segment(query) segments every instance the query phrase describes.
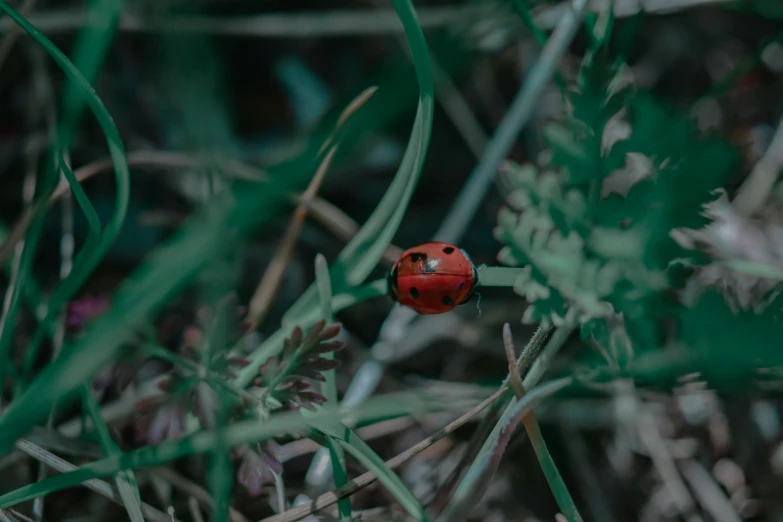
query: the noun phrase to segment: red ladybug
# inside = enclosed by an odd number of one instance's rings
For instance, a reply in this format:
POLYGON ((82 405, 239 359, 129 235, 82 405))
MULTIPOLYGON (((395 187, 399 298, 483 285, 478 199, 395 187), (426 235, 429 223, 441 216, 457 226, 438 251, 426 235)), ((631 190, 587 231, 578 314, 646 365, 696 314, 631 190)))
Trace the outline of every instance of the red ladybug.
POLYGON ((470 299, 478 281, 477 271, 467 253, 451 244, 433 241, 405 250, 391 269, 389 276, 389 288, 395 300, 401 304, 411 308, 422 314, 437 314, 446 312, 470 299))

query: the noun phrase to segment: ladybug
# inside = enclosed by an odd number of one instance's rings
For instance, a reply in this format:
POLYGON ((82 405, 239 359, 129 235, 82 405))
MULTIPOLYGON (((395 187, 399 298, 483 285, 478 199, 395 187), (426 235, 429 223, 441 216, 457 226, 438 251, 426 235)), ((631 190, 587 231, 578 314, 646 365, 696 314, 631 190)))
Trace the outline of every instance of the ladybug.
POLYGON ((405 250, 391 269, 388 278, 390 292, 396 301, 417 311, 422 314, 438 314, 446 312, 468 301, 472 296, 478 281, 477 270, 467 253, 451 244, 433 241, 405 250))

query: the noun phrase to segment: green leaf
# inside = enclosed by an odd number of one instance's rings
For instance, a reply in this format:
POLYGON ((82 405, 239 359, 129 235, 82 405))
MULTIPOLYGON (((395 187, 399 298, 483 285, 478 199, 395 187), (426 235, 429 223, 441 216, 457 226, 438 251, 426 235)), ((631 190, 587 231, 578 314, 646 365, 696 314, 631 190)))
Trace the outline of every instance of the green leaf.
POLYGON ((708 386, 725 393, 742 394, 774 386, 778 390, 783 384, 779 370, 783 363, 783 353, 779 346, 779 340, 783 335, 783 297, 779 296, 760 314, 752 311, 733 312, 718 290, 709 290, 693 307, 679 307, 676 311, 678 326, 678 343, 665 350, 654 351, 636 358, 628 369, 628 375, 638 381, 641 386, 653 386, 664 389, 681 384, 682 376, 689 375, 706 382, 708 386))
POLYGON ((553 154, 552 163, 573 168, 578 168, 590 161, 590 156, 586 148, 586 142, 578 142, 572 129, 561 123, 549 123, 542 129, 542 138, 552 149, 553 154))

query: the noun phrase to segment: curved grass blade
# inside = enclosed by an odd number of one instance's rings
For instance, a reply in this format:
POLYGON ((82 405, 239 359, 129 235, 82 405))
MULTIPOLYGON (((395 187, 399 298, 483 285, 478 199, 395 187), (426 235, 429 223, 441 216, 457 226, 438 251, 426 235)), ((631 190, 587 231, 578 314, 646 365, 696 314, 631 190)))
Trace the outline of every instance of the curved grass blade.
POLYGON ((423 507, 412 493, 405 485, 396 473, 390 469, 380 457, 362 440, 352 430, 346 430, 346 439, 340 441, 344 448, 356 458, 367 470, 372 471, 381 483, 388 489, 415 520, 426 522, 427 518, 423 507))
POLYGON ((319 422, 339 420, 343 422, 359 422, 374 419, 414 415, 420 413, 450 410, 454 407, 453 401, 448 401, 432 396, 409 393, 394 393, 369 399, 361 405, 348 408, 326 407, 306 418, 299 412, 289 412, 276 414, 265 420, 249 420, 235 423, 220 430, 200 431, 178 440, 168 440, 156 446, 150 446, 118 455, 113 455, 99 461, 88 464, 75 471, 50 477, 42 481, 22 487, 0 496, 0 509, 5 508, 50 493, 78 485, 88 480, 115 474, 121 470, 155 466, 180 458, 213 451, 220 436, 227 448, 250 442, 262 442, 283 434, 295 432, 319 422))
MULTIPOLYGON (((87 15, 93 22, 82 27, 73 48, 72 54, 75 67, 79 70, 88 83, 93 84, 103 63, 117 29, 123 0, 94 0, 89 3, 87 15)), ((62 97, 62 122, 60 131, 61 147, 64 151, 69 149, 79 123, 84 99, 83 87, 78 81, 71 80, 64 83, 62 97)))
POLYGON ((467 519, 473 506, 477 504, 493 477, 511 437, 525 416, 544 399, 554 394, 573 383, 573 377, 565 377, 538 387, 530 391, 519 401, 514 404, 509 411, 509 415, 505 416, 499 429, 495 431, 479 453, 475 461, 461 482, 449 504, 444 511, 438 518, 436 522, 455 522, 467 519))
POLYGON ((22 294, 37 285, 31 274, 32 266, 37 250, 37 246, 43 230, 45 212, 49 208, 47 204, 52 187, 45 187, 54 176, 58 169, 58 157, 50 152, 47 156, 47 161, 52 161, 53 165, 43 165, 45 170, 42 174, 43 188, 38 203, 34 202, 30 211, 31 223, 21 248, 20 256, 15 256, 14 265, 11 270, 12 275, 11 282, 10 294, 4 306, 4 312, 0 321, 0 379, 5 379, 6 374, 15 374, 16 370, 9 355, 16 323, 16 316, 22 294))
MULTIPOLYGON (((67 181, 78 204, 83 212, 88 223, 89 232, 85 243, 82 248, 81 253, 90 252, 98 243, 101 233, 101 226, 100 219, 84 190, 67 164, 61 156, 60 159, 60 169, 67 181)), ((39 330, 42 337, 36 336, 25 351, 21 374, 23 379, 27 379, 37 359, 41 341, 44 330, 39 330)))
POLYGON ((65 349, 57 362, 45 368, 21 397, 14 402, 0 421, 0 455, 9 450, 14 440, 25 433, 50 410, 53 397, 58 397, 65 403, 79 386, 118 355, 124 343, 137 327, 159 308, 164 300, 179 291, 218 253, 232 247, 234 243, 254 229, 259 222, 267 220, 287 203, 286 192, 275 184, 268 183, 262 187, 245 185, 217 196, 204 208, 190 219, 184 228, 163 246, 155 251, 117 291, 112 306, 86 330, 84 337, 74 346, 65 349))
MULTIPOLYGON (((420 98, 412 131, 400 166, 392 182, 375 210, 356 235, 340 253, 332 269, 332 279, 338 291, 344 291, 346 286, 354 286, 363 282, 377 264, 386 248, 390 243, 407 209, 408 204, 419 179, 430 141, 434 108, 434 83, 426 41, 410 0, 394 0, 395 8, 402 23, 405 35, 409 44, 419 84, 420 98)), ((316 305, 316 290, 312 285, 291 308, 283 319, 287 323, 295 323, 303 311, 316 305)))
MULTIPOLYGON (((83 27, 74 48, 74 56, 75 68, 83 73, 89 83, 93 82, 105 55, 108 45, 116 29, 121 0, 94 0, 89 8, 98 14, 100 26, 83 27)), ((61 167, 57 167, 52 171, 43 174, 43 198, 31 210, 36 225, 24 245, 23 251, 22 268, 10 302, 8 322, 2 329, 4 337, 12 335, 13 329, 4 327, 12 324, 18 304, 18 290, 30 284, 29 264, 35 252, 45 214, 52 207, 48 197, 55 188, 48 186, 50 181, 56 183, 61 167)), ((85 93, 89 97, 91 90, 85 91, 83 84, 68 77, 63 88, 63 116, 49 152, 60 160, 60 166, 67 168, 60 155, 60 150, 68 148, 76 131, 85 93)), ((40 337, 36 338, 25 353, 25 368, 36 360, 37 349, 40 344, 40 337)), ((90 229, 90 235, 84 249, 91 248, 96 242, 94 234, 100 232, 100 223, 95 233, 95 221, 90 219, 97 216, 87 213, 90 229)), ((7 337, 0 340, 0 358, 3 358, 9 342, 7 337)), ((44 327, 52 327, 56 321, 50 317, 46 317, 44 327)), ((76 195, 80 205, 84 208, 84 199, 76 195)), ((45 50, 51 54, 51 50, 39 42, 45 50)), ((0 375, 5 375, 5 369, 0 367, 0 375)), ((23 377, 28 373, 23 371, 23 377)))
POLYGON ((115 241, 124 222, 127 211, 129 196, 129 172, 123 144, 111 117, 87 80, 74 65, 56 46, 4 1, 0 0, 0 11, 4 12, 40 45, 41 45, 74 84, 94 114, 105 136, 114 168, 116 183, 116 194, 117 204, 101 238, 90 252, 83 251, 77 256, 72 270, 66 278, 62 280, 52 295, 47 306, 46 316, 41 322, 31 345, 41 342, 44 334, 53 327, 62 304, 69 299, 93 271, 115 241))
POLYGON ((87 245, 91 245, 96 242, 101 230, 101 223, 98 215, 86 194, 83 188, 65 161, 61 159, 60 167, 65 177, 80 208, 84 214, 87 221, 89 230, 84 249, 88 249, 87 245))
POLYGON ((359 437, 349 428, 335 420, 327 419, 322 421, 312 421, 311 425, 333 440, 338 441, 341 447, 359 461, 368 471, 372 471, 380 482, 384 484, 411 516, 420 521, 427 520, 424 509, 413 494, 405 485, 396 473, 388 467, 384 461, 359 437))
MULTIPOLYGON (((529 343, 530 351, 525 347, 525 358, 536 357, 523 381, 524 390, 533 389, 540 380, 554 357, 575 329, 573 325, 569 324, 555 330, 545 347, 541 348, 539 343, 543 342, 549 330, 539 329, 529 343)), ((483 444, 478 455, 483 456, 482 458, 476 458, 470 465, 463 482, 469 477, 478 477, 486 468, 488 464, 487 460, 491 455, 503 427, 508 421, 519 402, 512 402, 506 406, 500 418, 483 444)), ((451 507, 454 503, 454 498, 437 522, 443 522, 446 511, 450 511, 452 517, 457 515, 458 507, 451 507)), ((462 495, 470 494, 469 489, 463 489, 462 495)), ((529 400, 530 394, 529 392, 524 398, 529 400)), ((463 500, 463 506, 467 504, 467 500, 463 500)), ((523 359, 522 363, 526 366, 528 364, 523 359)), ((510 382, 510 373, 506 380, 510 382)), ((509 392, 513 398, 513 393, 509 392)))

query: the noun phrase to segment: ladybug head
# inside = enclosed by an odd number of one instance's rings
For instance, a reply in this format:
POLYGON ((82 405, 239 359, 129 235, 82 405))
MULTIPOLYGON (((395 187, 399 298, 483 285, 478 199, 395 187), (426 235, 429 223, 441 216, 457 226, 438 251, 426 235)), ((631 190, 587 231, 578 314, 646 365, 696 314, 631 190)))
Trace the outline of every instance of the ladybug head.
POLYGON ((394 298, 395 294, 395 290, 397 285, 397 269, 398 271, 397 262, 389 271, 387 275, 387 294, 393 298, 394 298))

